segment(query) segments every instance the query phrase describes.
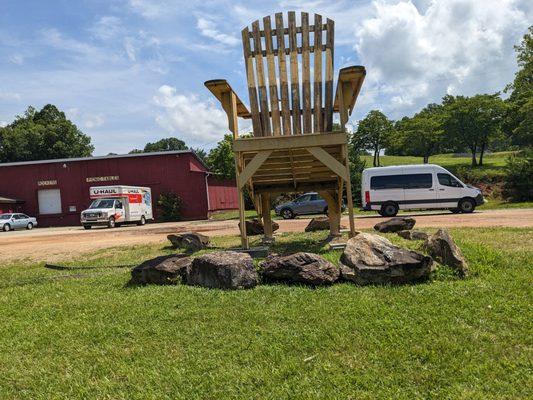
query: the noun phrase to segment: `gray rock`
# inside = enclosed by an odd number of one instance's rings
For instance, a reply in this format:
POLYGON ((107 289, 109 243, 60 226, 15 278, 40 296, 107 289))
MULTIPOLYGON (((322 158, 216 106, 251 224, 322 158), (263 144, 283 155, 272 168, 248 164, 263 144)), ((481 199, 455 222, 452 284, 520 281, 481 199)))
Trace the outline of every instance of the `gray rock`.
POLYGON ((183 232, 185 233, 167 235, 167 238, 172 244, 175 248, 182 248, 193 251, 197 251, 205 248, 209 245, 210 241, 209 237, 205 235, 195 232, 183 232))
POLYGON ((305 232, 309 232, 323 230, 329 230, 330 228, 329 218, 327 217, 316 217, 318 218, 313 218, 305 228, 305 232))
POLYGON ((461 277, 467 277, 469 272, 468 265, 460 249, 456 244, 447 230, 443 229, 439 229, 436 233, 428 238, 425 245, 430 255, 442 264, 447 265, 457 270, 461 277))
POLYGON ((379 232, 383 233, 396 232, 404 230, 409 230, 413 228, 416 222, 415 219, 406 217, 397 217, 379 223, 374 226, 374 229, 379 232))
MULTIPOLYGON (((264 233, 264 228, 262 222, 258 219, 254 219, 250 220, 246 220, 245 222, 246 230, 246 234, 250 236, 259 235, 265 234, 264 233)), ((279 229, 279 224, 278 224, 274 221, 272 221, 272 231, 274 232, 279 229)), ((239 229, 240 227, 240 221, 239 223, 239 229)))
POLYGON ((169 256, 160 256, 146 261, 131 270, 132 283, 141 284, 171 285, 183 282, 187 273, 187 269, 191 266, 192 259, 189 257, 171 255, 169 256))
POLYGON ((433 262, 432 258, 417 252, 395 246, 387 239, 378 235, 365 233, 361 233, 348 241, 340 260, 342 265, 341 269, 342 279, 354 282, 361 285, 370 284, 398 284, 416 281, 427 278, 433 270, 433 262))
POLYGON ((338 267, 318 255, 311 253, 299 252, 294 254, 280 257, 278 256, 268 257, 261 265, 262 268, 261 273, 266 280, 277 281, 286 281, 294 283, 301 283, 314 286, 331 284, 338 280, 340 275, 340 271, 338 267))
POLYGON ((401 237, 408 240, 427 240, 427 239, 429 235, 426 233, 422 231, 406 230, 402 230, 404 231, 398 231, 397 234, 401 237))
POLYGON ((259 278, 258 274, 253 264, 252 259, 249 254, 230 251, 220 251, 206 254, 195 258, 187 272, 187 284, 192 285, 210 288, 231 289, 236 289, 251 288, 257 285, 259 278))

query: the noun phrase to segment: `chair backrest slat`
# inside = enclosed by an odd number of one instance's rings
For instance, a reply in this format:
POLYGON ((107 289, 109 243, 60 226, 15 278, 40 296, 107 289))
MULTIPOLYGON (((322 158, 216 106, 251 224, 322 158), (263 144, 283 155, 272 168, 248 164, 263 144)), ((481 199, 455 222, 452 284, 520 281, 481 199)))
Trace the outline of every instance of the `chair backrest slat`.
POLYGON ((270 136, 313 133, 331 132, 333 124, 333 95, 334 22, 328 18, 324 24, 320 15, 314 14, 314 24, 309 25, 309 13, 301 12, 301 25, 297 26, 296 14, 291 10, 285 26, 282 13, 275 13, 275 27, 269 15, 262 20, 263 30, 258 20, 252 23, 252 29, 246 28, 242 31, 244 53, 247 76, 254 136, 270 136))
POLYGON ((302 91, 303 113, 303 132, 305 133, 312 132, 311 95, 310 76, 309 26, 309 16, 307 12, 302 12, 301 17, 302 53, 302 91))
POLYGON ((281 134, 280 113, 278 91, 278 87, 276 78, 275 59, 272 37, 272 29, 270 16, 266 16, 263 20, 267 63, 268 73, 269 89, 272 125, 272 129, 274 136, 278 136, 281 134))
POLYGON ((262 46, 260 34, 259 21, 255 21, 252 25, 254 52, 257 82, 258 89, 262 131, 263 136, 270 136, 270 122, 268 100, 267 91, 265 83, 264 66, 262 51, 262 46))
POLYGON ((322 25, 322 20, 320 15, 316 14, 314 16, 315 21, 314 40, 314 102, 313 106, 314 108, 314 131, 318 132, 322 131, 322 80, 322 29, 320 28, 322 25))
POLYGON ((324 132, 332 132, 333 116, 333 57, 334 25, 333 20, 327 19, 326 40, 326 56, 325 87, 324 123, 324 132))
POLYGON ((251 112, 252 118, 252 124, 254 136, 262 136, 262 129, 257 98, 257 91, 255 81, 254 68, 250 45, 249 29, 245 28, 242 32, 243 44, 243 48, 247 78, 251 112))
POLYGON ((283 20, 283 14, 278 12, 275 16, 277 37, 279 77, 280 80, 281 96, 282 122, 284 135, 291 135, 291 124, 290 113, 289 96, 286 64, 285 51, 285 44, 283 20))

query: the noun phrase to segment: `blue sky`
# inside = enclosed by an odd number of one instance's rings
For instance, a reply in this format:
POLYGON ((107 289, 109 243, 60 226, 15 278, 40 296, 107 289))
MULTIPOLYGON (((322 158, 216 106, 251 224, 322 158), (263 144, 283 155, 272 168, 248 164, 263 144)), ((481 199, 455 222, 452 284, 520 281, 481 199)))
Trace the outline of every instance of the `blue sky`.
MULTIPOLYGON (((335 67, 366 65, 367 78, 351 120, 353 126, 371 109, 380 109, 393 119, 412 114, 429 102, 438 102, 444 94, 470 94, 500 91, 512 80, 516 67, 513 47, 533 22, 533 2, 522 0, 409 0, 294 1, 258 2, 254 1, 166 0, 50 0, 44 1, 0 0, 0 124, 9 123, 29 105, 40 107, 48 103, 56 104, 86 133, 90 135, 96 148, 94 154, 123 153, 164 137, 177 136, 193 147, 212 148, 227 130, 225 115, 202 84, 206 79, 227 78, 241 98, 247 102, 240 36, 241 29, 256 19, 286 10, 317 12, 336 21, 335 67)), ((247 132, 249 124, 242 120, 241 129, 247 132)))

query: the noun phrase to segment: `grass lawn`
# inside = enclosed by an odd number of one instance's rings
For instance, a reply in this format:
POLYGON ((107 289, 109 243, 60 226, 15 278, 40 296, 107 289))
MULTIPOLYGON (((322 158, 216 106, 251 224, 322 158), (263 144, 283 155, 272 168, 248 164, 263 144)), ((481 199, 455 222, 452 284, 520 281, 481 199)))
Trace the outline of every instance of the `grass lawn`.
MULTIPOLYGON (((119 399, 220 399, 224 398, 283 399, 339 398, 346 399, 441 399, 529 399, 533 390, 532 351, 533 339, 532 285, 533 229, 490 228, 451 230, 470 264, 472 275, 468 280, 457 280, 449 269, 441 267, 431 282, 397 287, 358 287, 349 283, 315 289, 299 286, 267 285, 246 291, 224 291, 182 286, 129 286, 129 268, 105 268, 110 265, 137 263, 146 258, 172 252, 160 244, 105 250, 71 261, 70 265, 92 265, 100 268, 59 271, 44 269, 42 264, 18 263, 1 267, 0 294, 0 399, 100 398, 119 399)), ((322 253, 336 263, 341 252, 328 252, 320 245, 325 233, 283 235, 278 238, 274 251, 285 252, 303 249, 322 253)), ((237 246, 239 239, 235 237, 213 238, 217 247, 237 246)), ((389 234, 394 241, 414 248, 420 245, 389 234)))

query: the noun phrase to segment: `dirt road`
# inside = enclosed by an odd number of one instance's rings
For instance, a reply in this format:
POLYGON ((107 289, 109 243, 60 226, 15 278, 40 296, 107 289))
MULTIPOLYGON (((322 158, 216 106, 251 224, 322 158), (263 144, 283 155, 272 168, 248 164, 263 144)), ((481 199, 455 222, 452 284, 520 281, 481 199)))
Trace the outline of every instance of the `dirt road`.
MULTIPOLYGON (((134 226, 128 226, 112 229, 99 228, 91 230, 85 230, 81 227, 48 228, 36 229, 29 231, 0 232, 0 265, 14 260, 26 258, 36 261, 57 261, 75 257, 82 253, 90 252, 100 249, 119 246, 152 243, 165 243, 167 234, 194 230, 211 236, 238 235, 238 221, 233 220, 228 221, 199 221, 150 224, 142 227, 134 226)), ((452 214, 448 212, 436 213, 413 213, 408 215, 416 217, 418 227, 480 227, 495 226, 518 227, 533 227, 533 209, 509 209, 507 210, 483 210, 470 214, 452 214)), ((298 218, 294 220, 278 220, 280 227, 279 232, 302 232, 308 223, 310 218, 298 218)), ((368 229, 384 219, 378 216, 365 216, 356 216, 356 229, 368 229)), ((342 222, 346 227, 349 221, 344 217, 342 222)))

